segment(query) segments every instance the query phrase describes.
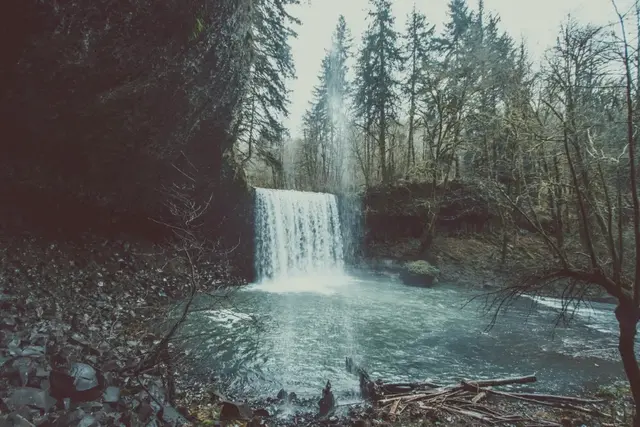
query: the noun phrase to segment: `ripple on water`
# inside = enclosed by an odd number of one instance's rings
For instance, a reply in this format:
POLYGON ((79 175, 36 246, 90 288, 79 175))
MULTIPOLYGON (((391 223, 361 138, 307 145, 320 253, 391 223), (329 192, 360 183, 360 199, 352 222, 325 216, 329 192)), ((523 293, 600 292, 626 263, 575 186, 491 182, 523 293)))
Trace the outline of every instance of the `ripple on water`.
POLYGON ((199 351, 200 342, 189 343, 200 356, 193 365, 195 369, 208 372, 213 369, 229 378, 235 388, 256 397, 275 394, 281 388, 294 391, 301 396, 316 396, 329 378, 337 393, 347 395, 358 390, 358 380, 344 371, 344 358, 352 357, 375 377, 399 381, 426 379, 443 382, 465 378, 484 378, 537 373, 540 380, 535 390, 551 392, 573 392, 584 383, 608 381, 623 374, 616 353, 615 321, 610 305, 595 305, 587 311, 579 311, 570 328, 553 328, 560 302, 550 299, 536 300, 532 311, 531 300, 521 299, 488 331, 490 317, 482 314, 480 302, 468 302, 471 295, 453 287, 442 286, 430 289, 407 287, 390 278, 352 277, 329 275, 311 280, 299 278, 250 286, 232 295, 225 306, 195 316, 185 328, 206 333, 207 348, 199 351))

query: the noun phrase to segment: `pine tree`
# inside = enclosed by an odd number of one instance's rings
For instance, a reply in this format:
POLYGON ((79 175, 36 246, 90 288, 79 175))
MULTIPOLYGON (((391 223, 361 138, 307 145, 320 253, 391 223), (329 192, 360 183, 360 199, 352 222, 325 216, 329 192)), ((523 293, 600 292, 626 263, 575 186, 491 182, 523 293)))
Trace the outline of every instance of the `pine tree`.
POLYGON ((348 108, 350 92, 350 84, 347 77, 348 71, 348 61, 351 55, 350 51, 352 40, 344 16, 340 15, 333 37, 331 49, 328 55, 328 72, 326 76, 329 129, 329 140, 332 151, 331 178, 334 187, 340 187, 343 183, 345 156, 347 149, 346 141, 348 120, 348 108))
POLYGON ((368 14, 369 26, 365 33, 363 46, 360 52, 357 71, 358 84, 355 100, 357 109, 362 117, 366 117, 368 130, 372 130, 372 124, 376 129, 376 138, 381 179, 385 183, 389 182, 391 178, 387 157, 387 141, 390 124, 397 119, 397 113, 399 102, 398 90, 399 82, 396 75, 402 64, 402 56, 397 45, 398 35, 394 28, 394 18, 392 13, 390 0, 371 0, 371 9, 368 14))
POLYGON ((295 77, 295 72, 289 39, 296 36, 293 26, 300 23, 297 19, 289 14, 286 9, 289 4, 298 4, 300 0, 253 0, 251 28, 248 34, 251 53, 251 66, 246 91, 234 129, 237 141, 242 142, 246 151, 244 160, 249 161, 255 155, 268 163, 272 168, 281 169, 276 153, 281 144, 286 130, 281 121, 288 116, 288 92, 286 86, 286 81, 295 77))
POLYGON ((414 165, 416 160, 414 138, 417 122, 417 112, 420 95, 423 90, 425 75, 425 71, 429 64, 430 58, 431 39, 434 32, 435 26, 428 27, 427 21, 425 16, 417 11, 414 4, 414 7, 408 18, 404 39, 403 52, 408 74, 403 84, 402 92, 409 98, 408 127, 408 144, 407 162, 409 166, 414 165))
POLYGON ((340 186, 342 174, 342 161, 344 157, 347 119, 347 108, 349 92, 349 84, 347 80, 347 62, 349 58, 351 39, 344 17, 341 15, 333 36, 331 48, 327 51, 323 59, 318 79, 318 83, 314 89, 313 100, 304 120, 305 127, 307 158, 315 157, 313 169, 315 179, 323 188, 340 186))
POLYGON ((445 30, 443 38, 440 39, 443 48, 450 50, 454 49, 460 45, 465 39, 468 34, 468 31, 472 23, 473 14, 469 10, 466 0, 451 0, 448 6, 449 21, 445 25, 445 30))

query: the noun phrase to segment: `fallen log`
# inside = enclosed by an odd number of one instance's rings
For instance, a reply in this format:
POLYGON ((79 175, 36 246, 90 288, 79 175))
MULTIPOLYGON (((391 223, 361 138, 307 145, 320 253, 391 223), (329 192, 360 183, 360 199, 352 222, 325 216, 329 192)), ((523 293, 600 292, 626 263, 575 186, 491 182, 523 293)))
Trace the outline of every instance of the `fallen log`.
POLYGON ((527 393, 511 392, 512 395, 527 398, 544 401, 552 401, 572 403, 581 404, 589 404, 602 403, 605 401, 602 399, 594 399, 580 398, 568 396, 556 395, 541 394, 531 393, 527 393))
POLYGON ((612 419, 609 415, 603 413, 594 405, 603 402, 602 400, 545 394, 500 391, 493 388, 513 384, 528 384, 538 381, 535 375, 518 377, 481 380, 466 380, 454 385, 442 386, 429 382, 384 383, 382 380, 372 381, 366 371, 347 358, 347 370, 359 376, 362 391, 367 393, 376 410, 387 414, 393 419, 410 407, 423 411, 443 411, 470 419, 483 424, 492 425, 510 423, 523 423, 530 426, 553 427, 560 427, 565 424, 542 419, 535 419, 528 415, 509 414, 488 406, 487 402, 479 403, 490 396, 496 396, 544 406, 588 414, 603 419, 612 419))
MULTIPOLYGON (((605 414, 600 411, 588 408, 578 406, 567 403, 558 402, 554 402, 519 396, 517 394, 490 389, 486 388, 487 389, 480 388, 479 391, 484 391, 490 394, 498 395, 532 403, 563 409, 568 409, 593 415, 610 418, 610 415, 605 414)), ((463 382, 464 389, 468 391, 477 391, 478 389, 475 385, 463 382)))
POLYGON ((465 383, 478 387, 483 387, 496 386, 516 384, 524 384, 538 381, 534 374, 528 376, 518 377, 499 379, 481 380, 473 381, 462 381, 465 383))
POLYGON ((457 386, 453 387, 449 387, 439 390, 434 390, 430 392, 417 394, 413 393, 394 395, 387 396, 383 399, 378 399, 377 402, 382 404, 399 400, 409 401, 414 401, 423 398, 433 398, 445 395, 452 394, 458 391, 462 390, 462 386, 457 386))
POLYGON ((426 382, 403 383, 392 383, 384 384, 384 388, 407 388, 411 389, 430 388, 439 388, 443 386, 434 383, 425 381, 426 382))
POLYGON ((474 404, 476 404, 487 397, 488 393, 484 391, 482 391, 472 398, 471 402, 474 404))

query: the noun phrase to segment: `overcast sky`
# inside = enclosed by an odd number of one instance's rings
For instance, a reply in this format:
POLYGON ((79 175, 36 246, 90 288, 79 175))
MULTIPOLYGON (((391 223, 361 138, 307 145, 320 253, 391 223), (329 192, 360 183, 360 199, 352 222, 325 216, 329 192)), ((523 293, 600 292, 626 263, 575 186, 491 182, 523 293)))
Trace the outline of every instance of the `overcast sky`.
MULTIPOLYGON (((285 121, 293 137, 299 136, 302 117, 308 106, 313 88, 316 84, 322 58, 329 46, 339 15, 344 15, 354 38, 354 47, 359 46, 362 34, 366 27, 366 11, 368 7, 368 0, 302 0, 301 5, 292 8, 292 13, 302 21, 302 25, 297 28, 298 38, 291 42, 297 74, 297 79, 288 83, 291 93, 290 117, 285 121)), ((616 17, 610 0, 485 0, 485 11, 496 13, 501 17, 501 27, 516 39, 524 38, 531 53, 536 58, 541 58, 545 50, 553 44, 560 25, 569 13, 581 22, 591 22, 595 24, 604 24, 614 21, 616 17)), ((399 30, 404 30, 406 18, 415 3, 417 8, 425 14, 429 22, 436 25, 436 31, 440 32, 447 17, 447 0, 393 0, 393 9, 396 19, 396 25, 399 30)), ((619 8, 630 7, 632 0, 618 0, 619 8)), ((469 7, 477 9, 477 0, 468 0, 469 7)))

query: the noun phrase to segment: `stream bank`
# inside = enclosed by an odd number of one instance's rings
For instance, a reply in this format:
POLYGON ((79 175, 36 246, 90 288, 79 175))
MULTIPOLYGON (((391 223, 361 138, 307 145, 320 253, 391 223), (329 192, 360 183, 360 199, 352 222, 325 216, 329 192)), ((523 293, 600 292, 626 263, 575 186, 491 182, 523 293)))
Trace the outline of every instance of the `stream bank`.
MULTIPOLYGON (((406 181, 391 185, 372 187, 362 195, 363 223, 363 243, 359 260, 361 266, 385 274, 400 275, 407 263, 420 259, 426 260, 440 271, 436 281, 491 292, 520 282, 525 278, 538 273, 554 263, 542 237, 536 233, 524 218, 515 216, 507 235, 506 244, 499 214, 493 208, 495 201, 483 186, 475 182, 459 181, 451 182, 446 190, 428 183, 418 183, 406 181), (422 251, 422 242, 430 217, 436 208, 439 213, 435 223, 433 240, 427 252, 422 251)), ((615 300, 598 287, 588 287, 584 296, 586 300, 615 303, 615 300)), ((559 281, 556 287, 546 287, 537 291, 538 296, 560 297, 565 285, 559 281)), ((543 217, 541 221, 545 227, 550 226, 543 217)))
MULTIPOLYGON (((0 251, 1 327, 0 336, 0 396, 4 423, 23 426, 40 425, 47 426, 140 425, 176 426, 188 423, 195 425, 221 425, 223 386, 217 381, 215 372, 196 381, 181 374, 185 353, 178 343, 169 347, 173 367, 161 362, 156 368, 135 375, 136 368, 162 337, 154 326, 161 319, 172 319, 168 308, 185 295, 181 267, 166 246, 88 238, 81 242, 50 241, 33 237, 5 238, 6 245, 0 251), (62 398, 52 401, 43 394, 56 388, 50 371, 65 372, 79 363, 94 366, 100 383, 111 391, 73 401, 62 398), (167 391, 172 388, 167 371, 174 371, 175 395, 169 397, 167 391)), ((336 415, 323 419, 317 417, 317 400, 305 401, 302 411, 287 417, 266 420, 266 426, 322 425, 327 426, 393 426, 470 425, 468 419, 435 412, 425 418, 421 413, 409 410, 395 416, 358 404, 345 407, 336 415)), ((231 284, 242 283, 220 265, 218 271, 211 271, 210 282, 198 291, 207 292, 231 284)), ((622 390, 610 395, 609 400, 620 415, 628 405, 626 391, 622 390)), ((251 402, 252 409, 278 407, 277 398, 251 402)), ((520 411, 518 405, 507 408, 489 400, 487 404, 511 411, 520 411)), ((554 419, 562 419, 562 414, 553 412, 554 419)), ((242 401, 244 396, 227 396, 242 401)), ((251 425, 245 420, 240 425, 251 425)))
MULTIPOLYGON (((56 241, 28 236, 4 236, 0 253, 0 412, 7 415, 0 424, 18 425, 89 426, 106 425, 152 425, 179 426, 195 420, 185 405, 199 397, 186 391, 179 375, 182 351, 176 343, 160 348, 164 333, 175 317, 171 307, 186 294, 184 261, 170 246, 138 242, 111 241, 89 236, 80 241, 56 241)), ((243 283, 231 275, 229 266, 222 262, 200 272, 199 293, 243 283)), ((209 387, 208 378, 202 386, 209 387)))

